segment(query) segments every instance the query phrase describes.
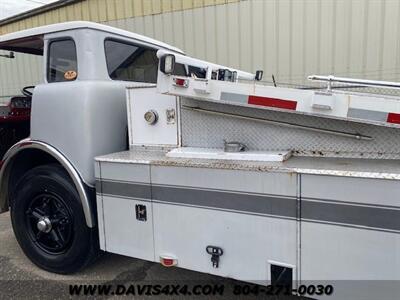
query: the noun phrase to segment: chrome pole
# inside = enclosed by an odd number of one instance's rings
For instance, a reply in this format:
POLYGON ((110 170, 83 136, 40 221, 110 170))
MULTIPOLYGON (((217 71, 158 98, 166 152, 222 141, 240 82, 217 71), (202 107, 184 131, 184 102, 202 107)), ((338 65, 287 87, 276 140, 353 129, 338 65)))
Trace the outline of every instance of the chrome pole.
POLYGON ((357 79, 353 78, 337 77, 331 75, 327 76, 315 75, 310 75, 307 79, 313 81, 328 82, 328 87, 332 85, 330 83, 335 82, 347 84, 357 84, 363 86, 377 87, 388 88, 393 88, 397 89, 400 88, 400 83, 396 82, 383 81, 373 80, 357 79))

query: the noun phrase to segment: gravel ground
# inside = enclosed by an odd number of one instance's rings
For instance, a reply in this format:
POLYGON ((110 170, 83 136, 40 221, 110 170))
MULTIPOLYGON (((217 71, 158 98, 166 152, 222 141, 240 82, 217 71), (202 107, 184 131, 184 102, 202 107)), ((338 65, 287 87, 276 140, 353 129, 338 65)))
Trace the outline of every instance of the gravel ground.
MULTIPOLYGON (((71 284, 111 284, 115 289, 122 284, 126 289, 131 285, 150 285, 159 284, 163 286, 170 285, 181 285, 188 284, 189 290, 196 285, 223 286, 223 295, 213 296, 209 295, 197 296, 170 295, 146 296, 139 296, 136 289, 135 299, 180 299, 184 298, 199 299, 233 299, 233 290, 236 285, 246 285, 241 282, 177 268, 166 268, 158 264, 122 256, 110 254, 105 254, 91 266, 76 274, 67 276, 49 273, 38 268, 27 259, 19 247, 12 231, 9 213, 0 214, 0 299, 60 299, 71 298, 69 290, 71 284)), ((259 299, 264 297, 251 295, 235 298, 250 299, 259 299)), ((266 299, 290 299, 273 296, 266 299)), ((108 298, 117 296, 101 297, 97 296, 93 298, 108 298)), ((290 297, 291 299, 301 299, 296 297, 290 297)), ((250 285, 254 290, 257 286, 250 285)))

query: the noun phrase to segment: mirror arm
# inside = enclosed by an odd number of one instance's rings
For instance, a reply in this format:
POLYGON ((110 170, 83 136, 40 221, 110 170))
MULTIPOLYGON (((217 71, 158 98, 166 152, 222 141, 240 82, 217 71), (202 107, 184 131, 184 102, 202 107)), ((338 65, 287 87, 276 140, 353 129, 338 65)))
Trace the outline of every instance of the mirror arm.
POLYGON ((15 58, 14 52, 12 51, 8 54, 0 54, 0 57, 10 58, 11 59, 15 58))

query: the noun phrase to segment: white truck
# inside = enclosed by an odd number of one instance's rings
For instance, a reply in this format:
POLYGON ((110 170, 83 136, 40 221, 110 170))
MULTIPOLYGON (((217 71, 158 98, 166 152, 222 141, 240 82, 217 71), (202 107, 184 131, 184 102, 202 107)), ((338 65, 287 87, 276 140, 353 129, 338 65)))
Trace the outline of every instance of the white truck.
POLYGON ((262 71, 252 74, 189 57, 180 50, 152 39, 114 28, 89 22, 70 22, 36 28, 0 36, 0 49, 44 56, 44 79, 33 89, 30 137, 14 145, 3 158, 0 176, 0 205, 3 212, 10 208, 15 236, 26 255, 39 267, 55 273, 73 273, 91 262, 101 250, 184 268, 266 285, 284 282, 296 293, 302 285, 309 296, 321 297, 333 294, 339 299, 376 299, 399 292, 397 282, 400 278, 400 97, 334 89, 336 83, 399 89, 398 83, 318 76, 309 79, 328 82, 326 89, 295 89, 262 84, 262 71))

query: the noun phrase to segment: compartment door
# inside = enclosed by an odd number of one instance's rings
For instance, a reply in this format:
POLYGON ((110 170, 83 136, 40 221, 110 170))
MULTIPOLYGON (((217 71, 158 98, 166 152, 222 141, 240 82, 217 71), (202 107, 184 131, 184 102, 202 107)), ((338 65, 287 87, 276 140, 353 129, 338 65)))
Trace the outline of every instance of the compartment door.
POLYGON ((272 265, 291 268, 295 281, 297 260, 297 222, 296 175, 281 173, 257 172, 200 168, 151 166, 154 221, 155 259, 165 256, 175 258, 179 267, 247 281, 257 281, 265 284, 272 279, 270 275, 272 265), (208 246, 220 247, 224 252, 219 259, 218 268, 214 267, 210 255, 207 251, 208 246))
POLYGON ((177 97, 168 95, 162 95, 157 93, 155 87, 143 87, 139 88, 131 88, 127 89, 127 93, 129 140, 130 145, 158 145, 175 146, 179 144, 178 121, 178 116, 177 97))
POLYGON ((106 163, 102 162, 100 165, 100 171, 101 177, 97 179, 100 187, 100 194, 98 190, 98 203, 103 207, 99 211, 99 220, 103 219, 103 225, 104 247, 105 251, 129 256, 142 259, 153 261, 154 257, 153 231, 152 214, 151 190, 149 181, 150 175, 150 167, 147 165, 123 164, 119 163, 106 163))
POLYGON ((301 280, 400 280, 400 203, 399 199, 400 183, 394 180, 355 178, 332 176, 302 175, 301 180, 301 246, 301 280))

